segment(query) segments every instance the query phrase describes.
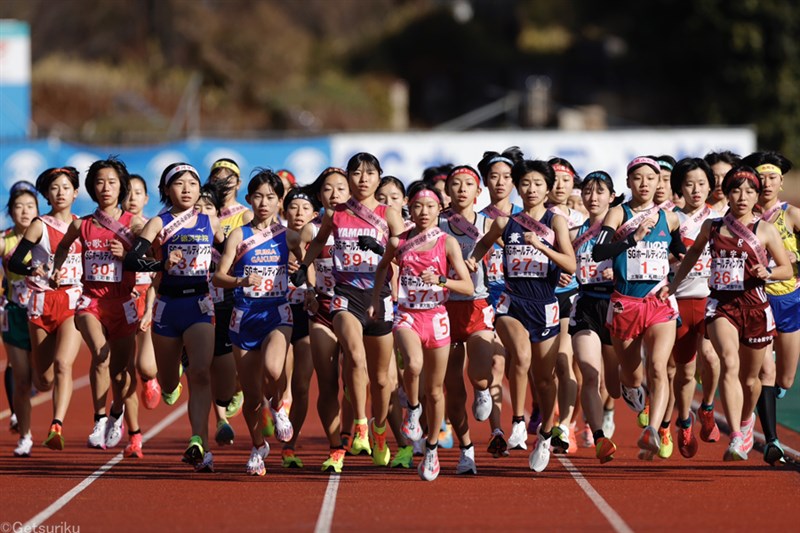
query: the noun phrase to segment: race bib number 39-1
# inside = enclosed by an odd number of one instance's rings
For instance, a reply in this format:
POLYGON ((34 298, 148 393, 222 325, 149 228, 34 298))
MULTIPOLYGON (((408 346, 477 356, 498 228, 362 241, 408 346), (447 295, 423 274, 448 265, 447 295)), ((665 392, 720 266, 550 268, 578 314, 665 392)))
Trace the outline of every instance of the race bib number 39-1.
POLYGON ((363 273, 374 273, 380 260, 380 256, 369 250, 363 250, 358 246, 358 242, 354 240, 343 240, 338 242, 336 246, 331 249, 336 269, 340 272, 363 273))

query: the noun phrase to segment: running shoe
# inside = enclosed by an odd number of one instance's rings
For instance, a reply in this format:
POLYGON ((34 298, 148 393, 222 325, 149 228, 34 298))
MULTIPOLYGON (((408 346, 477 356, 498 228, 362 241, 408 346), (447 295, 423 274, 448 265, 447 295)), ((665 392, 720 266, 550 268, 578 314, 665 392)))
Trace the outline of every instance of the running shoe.
POLYGON ((460 455, 458 463, 456 467, 456 474, 461 475, 466 474, 477 475, 477 469, 474 457, 474 446, 470 446, 469 448, 460 448, 460 455))
POLYGON ((606 438, 612 438, 615 430, 615 421, 614 419, 615 409, 607 410, 604 409, 602 425, 602 429, 606 438))
POLYGON ((407 394, 403 388, 402 384, 399 384, 397 390, 397 395, 399 404, 401 408, 408 408, 409 404, 407 394))
POLYGON ((342 449, 332 449, 327 460, 322 463, 322 471, 338 474, 342 472, 345 455, 345 451, 342 449))
POLYGON ((293 435, 293 428, 283 402, 280 403, 277 410, 273 409, 270 401, 269 407, 275 426, 275 436, 278 441, 286 443, 292 439, 293 435))
POLYGON ((284 447, 281 452, 282 462, 282 467, 287 468, 303 468, 303 463, 301 459, 295 455, 295 451, 293 449, 288 447, 284 447))
POLYGON ((782 464, 786 463, 784 450, 777 439, 766 444, 764 451, 764 460, 774 467, 777 463, 782 464))
POLYGON ((62 425, 57 423, 51 425, 49 433, 47 438, 43 443, 44 446, 57 451, 64 449, 65 442, 62 433, 62 425))
POLYGON ((226 408, 226 418, 230 419, 238 415, 241 411, 243 404, 243 391, 237 391, 233 396, 230 402, 226 408))
POLYGON ((271 408, 266 407, 262 405, 262 436, 266 438, 274 437, 275 431, 275 427, 273 419, 271 413, 271 408))
POLYGON ((454 439, 453 434, 452 425, 445 420, 442 424, 438 439, 438 446, 445 449, 449 449, 453 448, 454 444, 454 439))
POLYGON ((353 455, 350 453, 350 449, 352 442, 352 436, 347 433, 340 433, 340 437, 342 444, 342 446, 345 450, 347 455, 353 455))
POLYGON ((386 437, 386 429, 385 425, 383 434, 378 434, 375 429, 374 418, 370 423, 370 433, 372 448, 372 457, 373 463, 377 466, 386 466, 390 464, 391 452, 386 437))
POLYGON ((747 460, 748 456, 744 446, 744 439, 740 436, 737 435, 731 439, 729 446, 724 453, 723 458, 724 461, 742 461, 747 460))
POLYGON ((165 404, 171 406, 175 404, 179 399, 181 395, 182 389, 182 383, 179 382, 175 390, 169 393, 168 393, 162 389, 161 395, 163 400, 165 404))
POLYGON ((30 457, 32 449, 33 443, 32 437, 30 431, 25 435, 20 437, 18 441, 17 445, 13 453, 15 457, 30 457))
POLYGON ((491 414, 493 403, 490 391, 487 389, 482 390, 475 390, 475 392, 472 407, 472 411, 475 419, 480 422, 487 420, 491 414))
POLYGON ((412 442, 413 454, 416 457, 424 457, 424 445, 425 439, 420 439, 420 440, 412 442))
POLYGON ((713 410, 706 410, 701 407, 697 411, 697 417, 699 420, 701 428, 700 433, 700 438, 705 442, 717 442, 720 438, 720 431, 715 419, 713 410))
POLYGON ((613 460, 613 456, 617 448, 611 439, 602 436, 597 442, 595 446, 596 456, 600 463, 604 464, 613 460))
POLYGON ((560 454, 566 453, 570 445, 570 432, 566 425, 560 424, 552 427, 551 446, 553 453, 560 454))
POLYGON ((161 401, 162 391, 157 379, 153 378, 143 382, 140 394, 141 403, 149 410, 155 409, 161 401))
POLYGON ((661 441, 657 430, 651 426, 646 426, 637 442, 638 447, 642 450, 652 452, 654 455, 660 451, 661 441))
POLYGON ((674 450, 674 446, 671 434, 669 428, 663 428, 659 427, 658 432, 660 442, 658 454, 662 459, 666 459, 670 458, 674 450))
POLYGON ((87 443, 88 448, 105 449, 106 447, 105 440, 108 418, 104 415, 103 417, 95 421, 93 429, 88 438, 87 443))
POLYGON ((754 442, 754 429, 756 418, 756 413, 751 413, 747 423, 741 425, 741 431, 743 435, 744 451, 748 453, 753 450, 754 442))
POLYGON ((516 449, 527 450, 527 446, 526 442, 527 438, 526 423, 522 421, 512 423, 512 430, 511 435, 508 440, 508 446, 511 450, 516 449))
POLYGON ((537 429, 542 422, 542 416, 538 406, 534 406, 530 415, 527 427, 527 433, 530 435, 536 435, 537 429))
POLYGON ((573 422, 570 426, 570 431, 568 436, 569 444, 567 451, 568 454, 575 454, 578 449, 577 436, 577 432, 576 423, 573 422))
POLYGON ((399 447, 398 450, 390 464, 390 468, 405 468, 409 469, 413 467, 413 459, 414 451, 413 446, 409 445, 410 446, 399 447))
POLYGON ((205 453, 202 442, 202 437, 195 435, 190 438, 189 444, 184 452, 182 461, 195 466, 203 462, 205 453))
POLYGON ((640 449, 637 456, 639 460, 649 461, 653 461, 656 454, 653 452, 649 450, 640 449))
POLYGON ((534 448, 529 457, 529 465, 530 469, 536 472, 541 472, 545 470, 549 463, 551 452, 551 444, 552 434, 550 438, 544 438, 541 433, 541 425, 537 431, 537 436, 534 448))
POLYGON ((194 466, 195 473, 213 473, 214 471, 213 454, 210 452, 206 452, 203 457, 202 461, 194 466))
POLYGON ((581 437, 579 443, 581 447, 588 448, 594 447, 595 445, 593 434, 590 425, 586 423, 581 433, 581 437))
POLYGON ((266 472, 265 461, 269 453, 269 445, 265 442, 260 448, 252 447, 250 456, 246 465, 246 474, 252 476, 264 476, 266 472))
POLYGON ((650 402, 648 396, 645 401, 645 405, 643 409, 638 413, 637 418, 637 423, 641 429, 649 426, 650 420, 649 416, 650 412, 650 402))
POLYGON ((402 432, 405 437, 413 441, 420 440, 423 435, 420 423, 420 419, 422 412, 422 406, 421 403, 414 409, 407 408, 404 412, 404 417, 402 425, 402 432))
POLYGON ((123 411, 117 418, 112 414, 110 415, 106 426, 105 443, 105 448, 108 449, 116 447, 122 439, 124 432, 124 406, 123 411))
POLYGON ((130 458, 143 458, 142 444, 143 438, 141 433, 138 433, 131 436, 128 444, 124 451, 124 456, 130 458))
POLYGON ((234 443, 235 433, 231 425, 225 420, 218 420, 215 435, 215 440, 218 445, 222 446, 227 445, 231 445, 234 443))
POLYGON ((498 428, 493 430, 492 437, 489 443, 487 451, 495 458, 505 457, 509 456, 508 447, 507 443, 504 437, 504 432, 498 428))
POLYGON ((688 458, 695 456, 698 450, 698 442, 693 433, 693 429, 695 420, 695 415, 690 410, 690 426, 687 428, 678 427, 677 438, 679 451, 683 457, 688 458))
POLYGON ((10 417, 9 424, 9 431, 13 434, 19 434, 18 419, 16 413, 12 413, 10 417))
POLYGON ((643 386, 639 386, 634 388, 630 388, 624 385, 620 384, 621 390, 621 395, 626 404, 635 412, 640 413, 645 407, 645 399, 647 398, 647 394, 643 386))
POLYGON ((786 396, 787 392, 787 389, 780 387, 776 387, 776 399, 782 399, 786 396))
POLYGON ((431 449, 426 446, 425 455, 424 459, 419 463, 418 472, 421 479, 427 481, 433 481, 439 476, 440 466, 438 458, 438 448, 431 449))
POLYGON ((373 455, 368 436, 368 429, 366 424, 355 424, 355 431, 350 449, 351 455, 373 455))

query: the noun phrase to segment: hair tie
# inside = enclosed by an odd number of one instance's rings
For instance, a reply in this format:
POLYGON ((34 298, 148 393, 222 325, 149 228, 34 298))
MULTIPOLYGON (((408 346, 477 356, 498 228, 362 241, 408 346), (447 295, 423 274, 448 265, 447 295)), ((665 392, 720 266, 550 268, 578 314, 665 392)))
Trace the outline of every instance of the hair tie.
POLYGON ((229 161, 219 160, 213 164, 211 168, 211 172, 219 168, 226 168, 234 172, 237 176, 241 175, 239 167, 236 164, 229 161))
POLYGON ((656 173, 660 173, 660 167, 658 163, 651 158, 647 157, 635 157, 627 166, 627 173, 630 173, 632 168, 638 165, 642 165, 642 164, 650 166, 656 173))

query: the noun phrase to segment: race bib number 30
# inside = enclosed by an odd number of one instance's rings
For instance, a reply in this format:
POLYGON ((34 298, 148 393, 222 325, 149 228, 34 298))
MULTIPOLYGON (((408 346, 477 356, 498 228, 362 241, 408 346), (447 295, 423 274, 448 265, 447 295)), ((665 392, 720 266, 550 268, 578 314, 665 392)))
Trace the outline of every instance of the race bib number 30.
POLYGON ((507 276, 514 278, 544 278, 547 274, 549 260, 542 251, 536 249, 531 246, 506 246, 507 276))
POLYGON ((110 251, 96 251, 88 250, 84 252, 84 264, 85 280, 93 282, 120 283, 122 279, 122 265, 120 261, 114 257, 110 251))
POLYGON ((285 265, 277 266, 256 266, 248 265, 244 267, 244 276, 246 277, 252 274, 257 274, 261 276, 261 283, 257 286, 245 287, 243 292, 246 297, 255 298, 271 298, 282 297, 286 295, 288 288, 287 270, 285 265))
POLYGON ((667 244, 664 242, 650 242, 640 241, 636 247, 630 248, 626 251, 627 280, 632 281, 659 281, 667 278, 669 269, 667 244))
POLYGON ((180 250, 182 254, 181 262, 169 269, 168 274, 175 276, 207 276, 211 262, 211 246, 204 244, 172 244, 168 246, 168 254, 176 250, 180 250))
POLYGON ((744 273, 745 259, 741 258, 724 258, 718 257, 711 260, 711 275, 709 282, 712 289, 723 291, 739 291, 744 289, 744 273))

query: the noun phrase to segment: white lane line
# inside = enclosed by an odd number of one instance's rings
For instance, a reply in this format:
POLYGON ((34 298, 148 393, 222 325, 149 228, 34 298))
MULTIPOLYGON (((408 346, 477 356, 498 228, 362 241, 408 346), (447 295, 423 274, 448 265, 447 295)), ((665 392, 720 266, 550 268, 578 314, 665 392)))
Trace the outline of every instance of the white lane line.
MULTIPOLYGON (((52 391, 40 392, 31 399, 31 406, 34 407, 50 401, 52 400, 52 391)), ((73 392, 87 386, 90 382, 89 375, 85 375, 73 381, 73 392)), ((10 409, 4 409, 0 414, 0 420, 10 417, 11 413, 10 409)))
POLYGON ((558 457, 559 461, 572 476, 588 497, 610 524, 617 533, 633 533, 633 531, 620 516, 594 488, 589 482, 571 462, 568 458, 558 457))
MULTIPOLYGON (((42 524, 65 506, 74 498, 123 459, 123 453, 121 452, 105 464, 45 509, 27 521, 19 530, 26 531, 31 531, 42 524)), ((145 443, 170 425, 187 412, 188 403, 184 403, 169 414, 143 436, 143 443, 145 443)))
POLYGON ((332 474, 330 476, 314 532, 317 533, 330 533, 335 509, 337 494, 341 476, 338 474, 332 474))

